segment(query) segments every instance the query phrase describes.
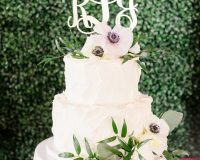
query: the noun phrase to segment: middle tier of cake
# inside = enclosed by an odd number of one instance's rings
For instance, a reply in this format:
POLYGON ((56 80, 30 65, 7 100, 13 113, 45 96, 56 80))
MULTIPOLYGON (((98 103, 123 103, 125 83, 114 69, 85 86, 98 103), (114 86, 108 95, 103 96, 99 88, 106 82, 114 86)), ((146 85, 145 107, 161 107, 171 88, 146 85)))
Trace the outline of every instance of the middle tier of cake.
POLYGON ((143 132, 142 122, 145 116, 151 114, 151 105, 152 99, 150 96, 144 95, 140 93, 140 97, 137 101, 120 105, 77 105, 79 104, 69 102, 64 93, 58 94, 54 97, 53 106, 53 111, 52 115, 53 119, 53 125, 52 130, 54 137, 54 144, 57 149, 61 152, 69 152, 76 153, 73 146, 73 134, 77 137, 80 143, 82 149, 81 156, 87 157, 87 153, 85 148, 84 137, 86 137, 90 144, 92 149, 92 151, 96 151, 97 142, 115 135, 112 128, 112 123, 111 116, 115 120, 120 134, 124 119, 126 120, 128 130, 127 133, 129 136, 134 130, 134 136, 136 137, 143 132))

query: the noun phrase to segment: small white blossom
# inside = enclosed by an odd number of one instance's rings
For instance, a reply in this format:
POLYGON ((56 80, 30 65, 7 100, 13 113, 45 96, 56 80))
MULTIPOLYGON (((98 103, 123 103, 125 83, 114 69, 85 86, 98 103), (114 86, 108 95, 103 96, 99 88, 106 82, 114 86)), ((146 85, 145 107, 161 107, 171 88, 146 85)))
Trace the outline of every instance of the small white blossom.
POLYGON ((138 41, 133 47, 129 49, 129 52, 136 54, 140 52, 140 47, 138 43, 138 41))
POLYGON ((144 129, 149 133, 153 134, 159 137, 163 138, 168 136, 169 132, 170 129, 168 125, 165 121, 164 119, 159 119, 157 116, 153 115, 148 115, 150 116, 146 116, 143 122, 144 129))

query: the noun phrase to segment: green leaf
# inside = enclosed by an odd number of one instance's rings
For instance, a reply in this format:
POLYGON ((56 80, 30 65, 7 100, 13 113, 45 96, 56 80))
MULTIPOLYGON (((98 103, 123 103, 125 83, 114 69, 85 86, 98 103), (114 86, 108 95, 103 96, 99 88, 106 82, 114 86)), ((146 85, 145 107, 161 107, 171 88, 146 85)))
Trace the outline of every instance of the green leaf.
POLYGON ((134 134, 134 130, 131 134, 132 136, 134 134))
POLYGON ((139 153, 138 152, 138 156, 140 160, 147 160, 139 153))
POLYGON ((134 36, 132 46, 133 46, 138 42, 139 44, 141 40, 145 38, 145 36, 139 33, 136 37, 135 33, 134 36))
POLYGON ((186 151, 180 150, 176 150, 172 152, 172 155, 185 155, 189 156, 189 155, 186 151))
POLYGON ((174 160, 181 160, 179 158, 175 157, 174 160))
POLYGON ((84 159, 86 160, 92 160, 93 158, 88 157, 86 158, 84 159))
POLYGON ((69 158, 74 157, 74 154, 69 152, 63 152, 65 153, 61 153, 57 156, 64 158, 69 158))
POLYGON ((119 157, 112 153, 110 150, 111 147, 106 143, 99 143, 97 147, 97 151, 99 156, 98 158, 101 160, 119 160, 119 157))
POLYGON ((138 60, 136 61, 145 72, 148 73, 145 65, 143 61, 142 63, 140 60, 138 60))
POLYGON ((124 160, 130 160, 135 150, 135 147, 133 150, 126 155, 123 159, 124 160))
POLYGON ((73 159, 75 160, 84 160, 84 158, 78 157, 78 158, 73 159))
POLYGON ((73 136, 73 141, 76 152, 78 155, 81 153, 81 148, 78 140, 74 134, 73 136))
POLYGON ((73 52, 73 50, 69 48, 65 47, 62 48, 66 50, 69 52, 73 52))
POLYGON ((156 60, 154 60, 154 59, 147 56, 142 56, 139 58, 150 60, 154 62, 156 62, 156 60))
POLYGON ((129 138, 128 143, 128 145, 131 149, 133 146, 133 136, 132 134, 129 138))
POLYGON ((128 144, 118 137, 118 140, 122 148, 126 150, 127 151, 131 151, 131 149, 128 145, 128 144))
POLYGON ((132 59, 134 57, 132 57, 128 55, 124 55, 123 57, 123 61, 122 64, 126 63, 127 61, 132 59))
POLYGON ((159 156, 154 152, 152 152, 153 154, 159 156))
POLYGON ((70 44, 69 43, 71 42, 63 40, 60 36, 59 39, 63 44, 64 44, 66 48, 70 48, 70 44))
POLYGON ((86 138, 85 139, 85 145, 87 152, 89 156, 89 157, 93 158, 93 154, 89 144, 86 138))
POLYGON ((78 59, 83 59, 87 57, 84 56, 77 55, 75 54, 71 54, 72 57, 78 59))
POLYGON ((183 117, 183 113, 178 112, 170 110, 166 112, 165 112, 161 118, 162 119, 164 119, 168 125, 170 129, 169 133, 170 132, 173 131, 175 128, 176 127, 179 125, 183 117))
POLYGON ((124 137, 122 138, 126 137, 127 133, 127 127, 125 119, 124 120, 121 134, 121 137, 124 137))
POLYGON ((120 144, 117 145, 113 146, 112 147, 112 148, 117 149, 121 149, 122 148, 120 144))
POLYGON ((71 30, 70 28, 70 32, 78 48, 79 47, 80 48, 81 47, 76 37, 76 35, 75 37, 71 30))
POLYGON ((65 55, 64 51, 62 49, 59 44, 57 40, 55 40, 56 44, 57 47, 60 52, 64 55, 65 55))
POLYGON ((75 50, 74 52, 79 55, 81 56, 85 56, 78 50, 75 50))
POLYGON ((94 152, 94 156, 96 159, 97 155, 97 152, 94 152))
POLYGON ((168 160, 173 160, 173 158, 169 152, 168 151, 164 151, 163 153, 164 157, 168 160))
POLYGON ((106 158, 106 160, 120 160, 118 156, 117 155, 113 155, 113 156, 106 158))
POLYGON ((75 48, 71 43, 71 42, 66 39, 64 39, 64 40, 68 46, 67 48, 69 48, 73 50, 75 50, 75 48))
MULTIPOLYGON (((51 61, 53 58, 46 58, 44 59, 38 63, 36 67, 41 64, 44 63, 51 61)), ((43 67, 44 67, 44 66, 43 65, 43 67)))
POLYGON ((141 147, 147 143, 149 141, 153 139, 148 139, 146 140, 145 140, 141 142, 137 145, 137 149, 141 148, 141 147))
POLYGON ((111 137, 107 139, 97 142, 98 143, 109 143, 114 141, 115 139, 116 141, 116 136, 112 136, 114 137, 111 137))
POLYGON ((115 122, 113 118, 112 119, 112 124, 113 130, 115 134, 118 134, 118 130, 115 122))
POLYGON ((110 151, 114 154, 119 156, 123 156, 122 152, 118 151, 117 149, 111 148, 110 147, 110 151))
POLYGON ((137 139, 135 137, 134 139, 135 145, 139 144, 138 143, 137 139))

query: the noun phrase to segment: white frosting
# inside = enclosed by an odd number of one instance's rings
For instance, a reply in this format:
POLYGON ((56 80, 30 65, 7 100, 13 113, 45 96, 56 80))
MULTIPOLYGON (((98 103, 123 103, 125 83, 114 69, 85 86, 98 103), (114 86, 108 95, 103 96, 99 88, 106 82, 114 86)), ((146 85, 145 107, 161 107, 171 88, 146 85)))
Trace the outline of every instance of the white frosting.
POLYGON ((73 103, 69 102, 63 92, 62 94, 58 94, 54 97, 53 106, 53 125, 52 130, 54 137, 54 143, 57 149, 61 152, 69 152, 76 153, 74 149, 73 142, 73 134, 75 134, 79 141, 82 149, 81 156, 87 157, 84 141, 84 137, 86 137, 90 144, 93 151, 96 151, 97 142, 115 135, 112 128, 111 117, 113 117, 118 127, 119 133, 120 134, 123 122, 123 118, 125 118, 127 124, 128 132, 127 132, 129 136, 134 130, 134 136, 138 136, 142 131, 142 122, 145 116, 151 114, 151 106, 152 98, 141 94, 141 97, 136 101, 131 103, 127 103, 123 105, 80 105, 73 103))
POLYGON ((91 105, 95 104, 100 105, 105 105, 109 104, 118 105, 124 104, 128 102, 134 102, 139 98, 140 94, 138 90, 138 85, 141 73, 141 69, 138 65, 135 60, 138 60, 138 58, 135 58, 123 64, 122 63, 122 59, 105 60, 87 59, 75 59, 68 55, 64 57, 65 67, 65 78, 66 86, 65 95, 70 102, 74 102, 80 104, 87 105, 91 105))

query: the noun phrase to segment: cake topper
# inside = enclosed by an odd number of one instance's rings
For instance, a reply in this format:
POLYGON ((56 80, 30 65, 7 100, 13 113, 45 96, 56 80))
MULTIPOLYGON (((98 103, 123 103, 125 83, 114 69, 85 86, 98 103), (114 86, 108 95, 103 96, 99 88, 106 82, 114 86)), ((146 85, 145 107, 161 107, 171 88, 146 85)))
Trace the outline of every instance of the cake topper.
POLYGON ((141 33, 137 33, 137 31, 133 30, 137 24, 137 20, 136 11, 137 4, 134 6, 133 0, 129 0, 128 7, 124 7, 121 0, 101 0, 99 3, 95 0, 83 0, 82 4, 77 4, 77 0, 73 0, 73 18, 71 15, 68 19, 68 24, 70 28, 76 27, 81 33, 86 34, 91 34, 93 35, 88 36, 84 46, 80 45, 80 41, 81 37, 77 38, 70 29, 71 37, 74 39, 71 41, 59 37, 59 41, 61 42, 61 46, 56 39, 55 43, 58 49, 62 55, 58 56, 48 55, 37 65, 43 64, 44 66, 51 61, 64 56, 68 54, 72 57, 76 59, 89 59, 102 60, 123 59, 122 64, 126 63, 126 62, 135 58, 135 60, 142 69, 147 73, 147 69, 145 65, 145 61, 148 60, 155 62, 154 56, 163 56, 178 55, 170 51, 169 47, 163 47, 157 48, 150 46, 145 46, 140 49, 140 44, 141 40, 145 38, 141 33), (86 11, 83 7, 90 1, 102 6, 102 22, 98 21, 94 16, 87 15, 86 11), (107 25, 109 18, 109 5, 115 2, 122 9, 116 16, 115 21, 116 25, 112 28, 107 25), (121 17, 125 17, 130 21, 130 25, 128 28, 122 27, 121 22, 121 17), (94 31, 86 32, 79 28, 81 20, 85 28, 93 29, 94 31), (81 9, 82 17, 78 16, 78 9, 81 9), (130 12, 130 16, 125 14, 126 10, 130 12), (92 33, 97 33, 93 34, 92 33))
POLYGON ((137 7, 137 3, 136 5, 133 4, 133 0, 129 0, 129 6, 130 7, 126 8, 122 5, 122 0, 115 0, 108 2, 108 0, 101 0, 101 2, 98 2, 94 0, 83 0, 85 1, 80 4, 77 4, 77 0, 73 0, 73 23, 74 24, 70 25, 70 21, 72 18, 72 16, 71 15, 68 19, 68 25, 70 28, 77 27, 77 28, 81 33, 86 34, 91 34, 95 32, 93 31, 89 32, 85 32, 80 29, 79 25, 80 21, 83 21, 84 26, 87 28, 92 28, 94 23, 94 25, 95 25, 100 22, 94 17, 89 15, 87 15, 86 11, 83 7, 90 1, 94 3, 98 4, 102 6, 102 21, 108 22, 109 18, 109 4, 111 4, 115 2, 117 2, 117 4, 121 9, 122 7, 122 11, 119 12, 116 17, 115 21, 116 25, 119 24, 121 25, 121 17, 125 17, 129 19, 130 23, 129 29, 132 31, 137 24, 137 17, 135 11, 139 11, 135 8, 137 7), (80 8, 82 13, 81 18, 79 18, 78 13, 78 7, 80 8), (127 11, 131 11, 130 12, 131 17, 123 13, 127 11), (90 22, 90 26, 89 24, 90 22))

